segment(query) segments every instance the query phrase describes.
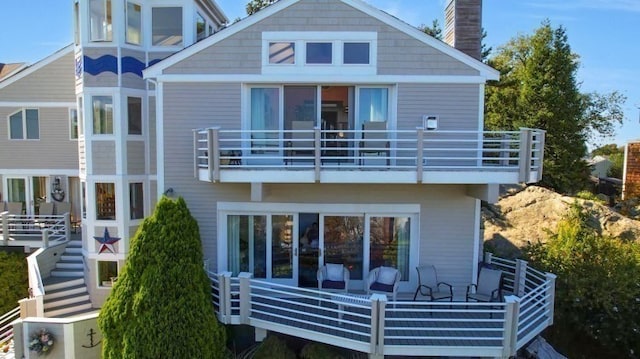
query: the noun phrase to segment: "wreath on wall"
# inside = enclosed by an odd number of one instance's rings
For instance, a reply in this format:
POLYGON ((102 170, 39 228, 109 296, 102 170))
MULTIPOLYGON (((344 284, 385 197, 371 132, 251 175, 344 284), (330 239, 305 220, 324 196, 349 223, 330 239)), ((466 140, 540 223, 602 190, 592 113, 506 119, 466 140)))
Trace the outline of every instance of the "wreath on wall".
POLYGON ((29 345, 29 350, 35 352, 39 355, 45 355, 52 350, 51 349, 54 344, 54 337, 47 329, 43 328, 31 335, 29 345))

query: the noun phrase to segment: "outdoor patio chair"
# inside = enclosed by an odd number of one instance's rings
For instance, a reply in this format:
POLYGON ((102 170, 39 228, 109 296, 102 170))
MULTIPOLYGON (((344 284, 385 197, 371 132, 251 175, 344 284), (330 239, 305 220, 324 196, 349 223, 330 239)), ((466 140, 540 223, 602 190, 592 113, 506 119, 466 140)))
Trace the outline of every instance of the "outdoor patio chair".
POLYGON ((71 203, 67 202, 59 202, 55 204, 55 214, 58 215, 64 215, 65 213, 69 213, 71 210, 71 203))
POLYGON ((396 268, 381 266, 370 271, 367 281, 367 294, 378 293, 384 294, 388 296, 391 295, 394 302, 396 301, 399 284, 401 277, 401 273, 396 268))
POLYGON ((467 286, 466 300, 467 302, 471 300, 479 302, 494 302, 502 300, 502 280, 503 272, 497 269, 491 269, 482 267, 480 271, 478 278, 477 284, 471 284, 467 286), (470 289, 475 288, 475 293, 470 289))
POLYGON ((342 264, 338 264, 328 263, 318 269, 317 273, 318 287, 319 290, 328 290, 344 292, 348 292, 348 285, 350 278, 350 271, 342 264))
POLYGON ((44 202, 39 204, 38 216, 36 220, 35 221, 35 225, 42 228, 42 227, 46 227, 47 221, 51 220, 51 216, 53 216, 54 208, 54 204, 50 202, 44 202))
POLYGON ((387 129, 386 122, 367 122, 362 125, 362 140, 359 151, 360 153, 360 164, 363 165, 364 155, 369 154, 381 155, 386 157, 386 165, 389 166, 389 144, 386 131, 387 129))
POLYGON ((425 265, 416 267, 419 283, 414 296, 414 302, 419 294, 428 297, 430 301, 434 301, 446 299, 453 302, 453 297, 452 286, 445 282, 439 282, 437 276, 436 268, 432 265, 425 265))
POLYGON ((8 202, 7 205, 7 211, 12 215, 22 215, 23 213, 23 203, 21 202, 8 202))

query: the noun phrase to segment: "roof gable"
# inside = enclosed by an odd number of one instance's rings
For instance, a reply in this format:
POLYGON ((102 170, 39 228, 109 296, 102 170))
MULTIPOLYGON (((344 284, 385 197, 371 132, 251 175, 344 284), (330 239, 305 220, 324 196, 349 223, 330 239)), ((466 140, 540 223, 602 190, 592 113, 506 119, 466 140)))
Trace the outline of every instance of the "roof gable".
MULTIPOLYGON (((252 27, 267 23, 272 20, 275 25, 262 27, 268 31, 290 31, 299 30, 303 26, 310 31, 329 30, 321 26, 316 29, 307 22, 303 25, 296 25, 295 21, 277 21, 278 16, 284 16, 285 10, 290 9, 297 4, 301 5, 306 4, 308 8, 317 7, 326 7, 333 11, 338 2, 345 9, 357 10, 362 16, 355 22, 363 28, 365 23, 369 24, 369 29, 384 26, 389 29, 393 29, 404 36, 400 41, 405 47, 403 51, 410 50, 408 56, 438 55, 448 58, 448 67, 454 66, 458 63, 460 68, 464 67, 487 79, 498 79, 497 71, 440 41, 427 35, 410 25, 390 15, 359 0, 340 0, 324 1, 320 3, 308 0, 281 0, 269 6, 222 31, 152 66, 144 71, 145 78, 155 77, 165 73, 169 68, 171 73, 181 73, 171 70, 173 66, 218 44, 241 38, 240 34, 252 27)), ((238 41, 228 45, 228 48, 239 46, 245 47, 256 45, 255 41, 260 40, 252 36, 253 43, 249 44, 243 40, 241 46, 238 41)), ((324 17, 314 17, 310 23, 317 23, 324 17)), ((398 43, 398 39, 391 39, 389 43, 398 43)), ((397 54, 391 52, 390 56, 397 59, 397 54)), ((221 64, 213 59, 209 63, 221 64)), ((332 19, 326 15, 323 19, 332 19)), ((207 55, 215 53, 210 50, 207 55)), ((332 30, 340 26, 332 26, 332 30)), ((409 71, 404 74, 414 74, 409 71)), ((341 13, 336 10, 335 14, 341 13)))

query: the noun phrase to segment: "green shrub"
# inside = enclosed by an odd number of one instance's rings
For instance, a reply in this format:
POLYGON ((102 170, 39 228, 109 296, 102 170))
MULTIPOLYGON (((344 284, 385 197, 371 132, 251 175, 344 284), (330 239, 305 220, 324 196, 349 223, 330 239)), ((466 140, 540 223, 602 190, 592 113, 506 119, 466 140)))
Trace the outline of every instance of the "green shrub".
POLYGON ((176 201, 163 197, 157 204, 154 214, 145 220, 132 240, 126 264, 100 312, 98 324, 103 334, 102 357, 106 359, 135 358, 223 358, 227 356, 224 327, 217 322, 211 301, 210 282, 203 268, 203 257, 198 226, 181 197, 176 201))
POLYGON ((346 359, 349 358, 342 353, 344 350, 335 347, 320 343, 311 342, 304 346, 301 352, 300 357, 303 359, 346 359))
POLYGON ((287 346, 286 342, 277 337, 273 335, 269 335, 259 346, 254 355, 254 359, 296 359, 296 354, 287 346))
POLYGON ((564 220, 558 223, 556 230, 545 244, 534 244, 524 249, 533 266, 557 274, 556 293, 556 323, 560 327, 581 333, 604 346, 627 355, 640 352, 640 244, 601 236, 587 224, 590 214, 575 202, 564 220))
POLYGON ((583 190, 576 193, 576 197, 585 200, 587 200, 603 204, 607 203, 601 199, 595 194, 591 192, 586 190, 583 190))
POLYGON ((9 253, 0 251, 0 289, 0 315, 1 315, 18 306, 18 300, 28 297, 28 275, 26 258, 20 253, 9 253))

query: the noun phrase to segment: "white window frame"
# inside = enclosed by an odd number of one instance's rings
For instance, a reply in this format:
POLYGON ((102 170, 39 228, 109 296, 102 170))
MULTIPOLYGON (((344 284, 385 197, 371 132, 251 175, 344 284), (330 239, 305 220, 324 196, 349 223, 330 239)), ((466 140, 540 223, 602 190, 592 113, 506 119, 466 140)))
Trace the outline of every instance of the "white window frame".
POLYGON ((118 97, 111 93, 107 94, 101 93, 95 93, 89 95, 90 101, 90 107, 88 113, 90 114, 91 132, 92 136, 100 136, 98 137, 107 136, 114 136, 117 130, 116 128, 117 124, 115 118, 116 120, 116 108, 117 110, 116 102, 116 98, 118 97), (111 106, 112 122, 112 126, 111 133, 96 133, 94 125, 95 122, 94 117, 94 97, 111 97, 111 104, 106 106, 111 106))
POLYGON ((69 119, 69 139, 72 141, 77 141, 80 137, 80 113, 77 108, 70 108, 68 109, 69 119), (75 116, 76 122, 75 127, 77 136, 73 138, 74 122, 73 124, 74 118, 73 113, 75 112, 75 116))
POLYGON ((262 74, 302 74, 306 69, 313 68, 314 74, 325 75, 375 75, 377 71, 377 32, 262 32, 262 74), (306 46, 308 42, 332 43, 332 64, 306 64, 306 46), (291 42, 295 44, 295 57, 294 64, 275 64, 269 62, 269 45, 276 42, 291 42), (369 43, 369 64, 344 64, 344 43, 369 43))
POLYGON ((148 7, 149 9, 149 24, 148 28, 149 34, 149 45, 153 50, 164 51, 169 51, 175 49, 180 49, 184 48, 187 43, 185 29, 185 23, 189 22, 185 20, 186 7, 181 4, 177 3, 167 3, 169 4, 156 5, 148 7), (164 45, 154 44, 153 35, 153 10, 161 8, 181 8, 181 22, 182 20, 181 32, 182 40, 180 44, 176 45, 164 45))
POLYGON ((144 28, 145 24, 144 17, 144 8, 142 4, 134 1, 126 1, 125 6, 125 43, 129 45, 136 46, 144 46, 144 42, 145 38, 144 33, 144 28), (140 39, 139 43, 136 43, 128 41, 128 35, 129 25, 128 21, 129 15, 129 4, 136 5, 140 7, 140 22, 139 35, 140 39))
POLYGON ((7 136, 10 141, 38 141, 41 139, 40 132, 41 134, 40 121, 40 114, 38 108, 23 108, 15 112, 10 113, 7 117, 7 136), (27 128, 27 124, 26 111, 28 110, 34 110, 37 112, 38 120, 38 137, 33 139, 28 138, 27 128), (19 113, 21 113, 22 134, 22 138, 11 138, 11 117, 19 113))
POLYGON ((111 286, 106 286, 102 285, 100 278, 100 262, 115 262, 116 264, 116 268, 117 274, 116 278, 118 278, 121 273, 121 271, 120 262, 116 259, 104 259, 100 258, 102 259, 96 259, 95 265, 96 267, 96 285, 98 288, 105 289, 111 289, 113 285, 113 281, 111 286))

